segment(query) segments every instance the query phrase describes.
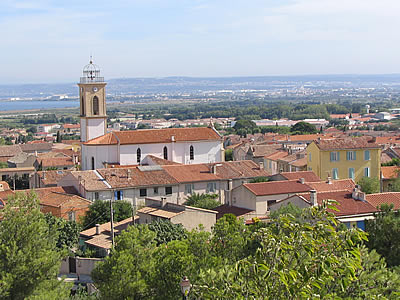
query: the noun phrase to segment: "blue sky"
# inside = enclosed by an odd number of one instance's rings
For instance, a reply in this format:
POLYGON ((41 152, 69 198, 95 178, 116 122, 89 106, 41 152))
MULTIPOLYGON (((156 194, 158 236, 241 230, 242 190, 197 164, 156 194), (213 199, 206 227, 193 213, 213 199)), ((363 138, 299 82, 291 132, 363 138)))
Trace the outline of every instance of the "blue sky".
POLYGON ((19 1, 0 0, 0 83, 71 82, 77 81, 91 54, 106 78, 127 77, 204 76, 248 76, 314 74, 353 74, 400 73, 400 17, 400 0, 289 0, 285 1, 255 0, 113 0, 103 1, 51 0, 19 1))

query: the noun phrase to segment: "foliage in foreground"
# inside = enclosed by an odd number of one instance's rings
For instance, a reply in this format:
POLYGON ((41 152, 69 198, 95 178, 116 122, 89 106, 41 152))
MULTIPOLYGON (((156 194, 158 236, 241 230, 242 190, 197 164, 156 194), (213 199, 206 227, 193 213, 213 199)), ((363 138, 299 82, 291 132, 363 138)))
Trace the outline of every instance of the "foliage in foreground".
POLYGON ((385 258, 388 265, 391 266, 396 266, 400 265, 400 211, 393 211, 393 204, 389 205, 385 204, 380 207, 380 211, 375 214, 375 219, 370 220, 366 220, 366 230, 369 235, 369 239, 366 244, 370 249, 374 249, 385 258))
POLYGON ((38 200, 36 194, 32 193, 28 195, 24 193, 17 193, 15 196, 10 198, 2 212, 2 219, 0 226, 0 299, 23 299, 27 298, 40 299, 45 299, 45 295, 50 295, 57 298, 68 297, 68 288, 61 282, 56 280, 59 269, 59 264, 66 252, 57 249, 56 244, 58 240, 58 232, 55 226, 50 228, 43 214, 40 212, 38 200))
POLYGON ((289 214, 282 214, 275 218, 267 225, 259 222, 250 226, 246 226, 232 215, 226 215, 218 220, 211 233, 196 230, 188 233, 186 239, 172 241, 157 246, 156 234, 145 225, 131 227, 117 238, 116 246, 112 254, 103 262, 98 264, 92 276, 104 299, 176 299, 180 298, 179 282, 183 276, 188 276, 193 285, 191 295, 203 299, 303 299, 318 298, 322 299, 345 298, 391 298, 399 296, 400 279, 398 274, 387 268, 384 260, 375 252, 369 253, 362 244, 366 239, 366 234, 357 229, 338 231, 336 221, 332 214, 326 212, 326 207, 314 207, 303 211, 300 222, 296 221, 295 217, 289 214))

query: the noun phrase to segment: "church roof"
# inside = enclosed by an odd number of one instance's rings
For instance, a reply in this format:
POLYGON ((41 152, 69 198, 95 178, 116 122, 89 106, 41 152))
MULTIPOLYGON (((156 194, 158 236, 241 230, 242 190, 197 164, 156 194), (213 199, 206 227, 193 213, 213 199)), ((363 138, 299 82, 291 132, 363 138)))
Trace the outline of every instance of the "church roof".
POLYGON ((120 145, 137 144, 166 143, 170 143, 173 140, 177 142, 190 141, 219 140, 222 138, 215 129, 207 127, 196 127, 194 128, 178 128, 156 129, 139 130, 129 131, 115 131, 93 139, 86 142, 84 145, 117 145, 119 139, 120 145))

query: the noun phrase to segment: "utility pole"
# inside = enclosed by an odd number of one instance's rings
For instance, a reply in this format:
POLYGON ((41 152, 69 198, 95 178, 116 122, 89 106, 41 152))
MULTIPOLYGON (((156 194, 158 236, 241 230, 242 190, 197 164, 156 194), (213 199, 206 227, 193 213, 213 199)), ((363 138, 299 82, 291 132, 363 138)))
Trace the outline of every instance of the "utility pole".
POLYGON ((112 248, 114 248, 114 232, 113 211, 113 204, 112 206, 113 200, 113 196, 112 194, 110 201, 110 209, 111 225, 111 230, 112 244, 112 248))

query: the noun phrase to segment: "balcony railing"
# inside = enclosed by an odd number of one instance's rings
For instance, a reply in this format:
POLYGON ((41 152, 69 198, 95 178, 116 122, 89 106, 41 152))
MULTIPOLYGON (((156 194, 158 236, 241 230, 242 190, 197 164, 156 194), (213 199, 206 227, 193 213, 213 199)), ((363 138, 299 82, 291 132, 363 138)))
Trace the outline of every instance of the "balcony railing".
POLYGON ((87 83, 97 83, 104 82, 104 77, 80 77, 80 83, 86 84, 87 83))

